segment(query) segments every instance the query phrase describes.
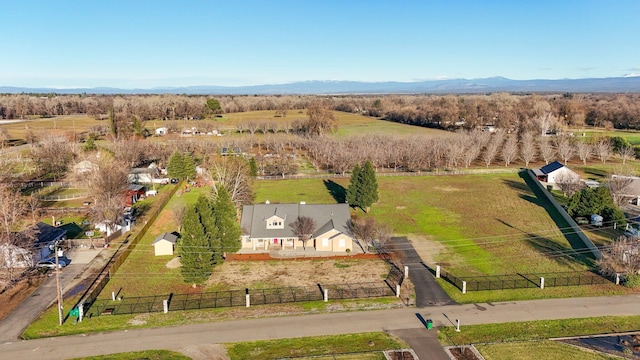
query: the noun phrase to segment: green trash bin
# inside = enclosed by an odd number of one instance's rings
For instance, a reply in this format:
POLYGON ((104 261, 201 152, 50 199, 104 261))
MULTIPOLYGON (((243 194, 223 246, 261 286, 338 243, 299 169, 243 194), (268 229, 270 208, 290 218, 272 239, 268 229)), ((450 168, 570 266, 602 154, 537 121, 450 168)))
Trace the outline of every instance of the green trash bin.
POLYGON ((426 321, 427 329, 432 329, 433 325, 433 323, 431 319, 429 319, 426 321))

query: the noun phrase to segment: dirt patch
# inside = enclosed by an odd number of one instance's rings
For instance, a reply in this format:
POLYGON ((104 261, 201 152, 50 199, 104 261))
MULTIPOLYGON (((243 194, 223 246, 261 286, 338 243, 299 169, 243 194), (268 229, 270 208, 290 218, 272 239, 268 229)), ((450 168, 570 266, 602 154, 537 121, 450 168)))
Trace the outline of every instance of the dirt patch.
POLYGON ((39 273, 35 273, 30 276, 12 284, 7 283, 3 283, 2 289, 0 295, 0 314, 0 320, 7 316, 14 309, 25 299, 31 295, 40 285, 40 284, 46 280, 47 276, 39 273))
POLYGON ((171 260, 165 265, 167 268, 172 269, 178 268, 181 266, 180 259, 179 257, 176 257, 171 260))
POLYGON ((407 237, 412 244, 414 248, 424 263, 431 266, 436 263, 435 258, 442 252, 446 251, 446 247, 439 242, 432 240, 427 237, 422 235, 411 234, 407 236, 407 237))
POLYGON ((471 346, 462 346, 458 347, 451 347, 445 348, 445 351, 449 353, 452 358, 458 360, 482 360, 483 358, 479 353, 475 347, 471 346))
POLYGON ((210 287, 221 286, 230 288, 244 287, 261 288, 291 286, 312 286, 318 284, 353 283, 374 282, 382 281, 389 271, 389 266, 381 260, 330 259, 332 260, 282 260, 260 261, 236 261, 226 262, 221 266, 216 268, 206 285, 210 287))
POLYGON ((175 350, 189 357, 194 360, 229 360, 229 357, 225 354, 227 353, 226 349, 223 345, 217 344, 203 344, 199 345, 182 348, 175 350))

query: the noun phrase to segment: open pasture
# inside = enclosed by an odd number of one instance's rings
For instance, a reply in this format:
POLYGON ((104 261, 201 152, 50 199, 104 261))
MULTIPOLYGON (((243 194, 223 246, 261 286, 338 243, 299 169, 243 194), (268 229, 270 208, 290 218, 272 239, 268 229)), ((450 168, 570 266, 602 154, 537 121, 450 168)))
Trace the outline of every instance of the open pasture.
POLYGON ((0 127, 6 127, 12 139, 24 139, 28 130, 32 131, 38 138, 47 133, 54 133, 65 134, 74 132, 77 134, 87 133, 91 126, 101 124, 108 125, 108 121, 104 120, 98 120, 86 115, 66 115, 62 116, 57 116, 49 118, 27 119, 22 121, 5 124, 0 124, 0 127))
MULTIPOLYGON (((380 199, 368 215, 359 210, 353 212, 359 216, 372 216, 378 221, 392 225, 395 235, 402 236, 408 235, 417 251, 425 261, 432 260, 458 276, 490 275, 514 273, 553 272, 583 270, 593 264, 580 250, 574 251, 571 247, 576 245, 569 232, 560 230, 567 226, 539 199, 531 191, 523 179, 516 174, 494 174, 488 175, 402 177, 378 177, 380 199)), ((295 202, 304 201, 311 203, 336 202, 335 198, 349 185, 349 179, 316 180, 293 180, 257 181, 255 185, 257 195, 256 202, 295 202)))

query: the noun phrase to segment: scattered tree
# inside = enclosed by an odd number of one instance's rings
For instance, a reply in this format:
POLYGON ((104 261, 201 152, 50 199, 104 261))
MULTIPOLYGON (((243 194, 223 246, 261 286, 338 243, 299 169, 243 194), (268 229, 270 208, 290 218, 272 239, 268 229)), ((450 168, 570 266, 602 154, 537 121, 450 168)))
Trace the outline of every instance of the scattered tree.
POLYGON ((304 216, 298 216, 294 222, 290 225, 294 234, 298 237, 303 244, 303 248, 306 249, 306 242, 311 239, 312 235, 315 230, 316 226, 315 222, 312 218, 304 216))
POLYGON ((640 272, 640 252, 638 249, 637 239, 621 236, 609 246, 601 250, 602 258, 597 262, 601 272, 606 275, 613 277, 617 274, 625 274, 626 281, 625 285, 634 287, 639 286, 638 279, 640 272))
POLYGON ((213 253, 210 249, 210 245, 205 230, 195 206, 191 206, 186 212, 183 221, 181 237, 178 243, 178 251, 180 255, 181 269, 181 273, 185 282, 196 285, 204 283, 211 274, 213 265, 212 261, 213 257, 213 253))

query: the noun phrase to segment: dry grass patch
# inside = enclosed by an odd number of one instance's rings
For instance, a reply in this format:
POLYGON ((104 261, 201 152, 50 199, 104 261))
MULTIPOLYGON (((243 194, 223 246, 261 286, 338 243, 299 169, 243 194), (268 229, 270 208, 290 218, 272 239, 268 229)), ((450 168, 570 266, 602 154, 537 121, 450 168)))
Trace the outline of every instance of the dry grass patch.
POLYGON ((357 283, 376 281, 381 281, 387 274, 390 268, 383 260, 285 260, 263 261, 229 261, 214 269, 214 272, 204 287, 210 287, 230 289, 235 288, 254 288, 312 286, 318 284, 357 283))

